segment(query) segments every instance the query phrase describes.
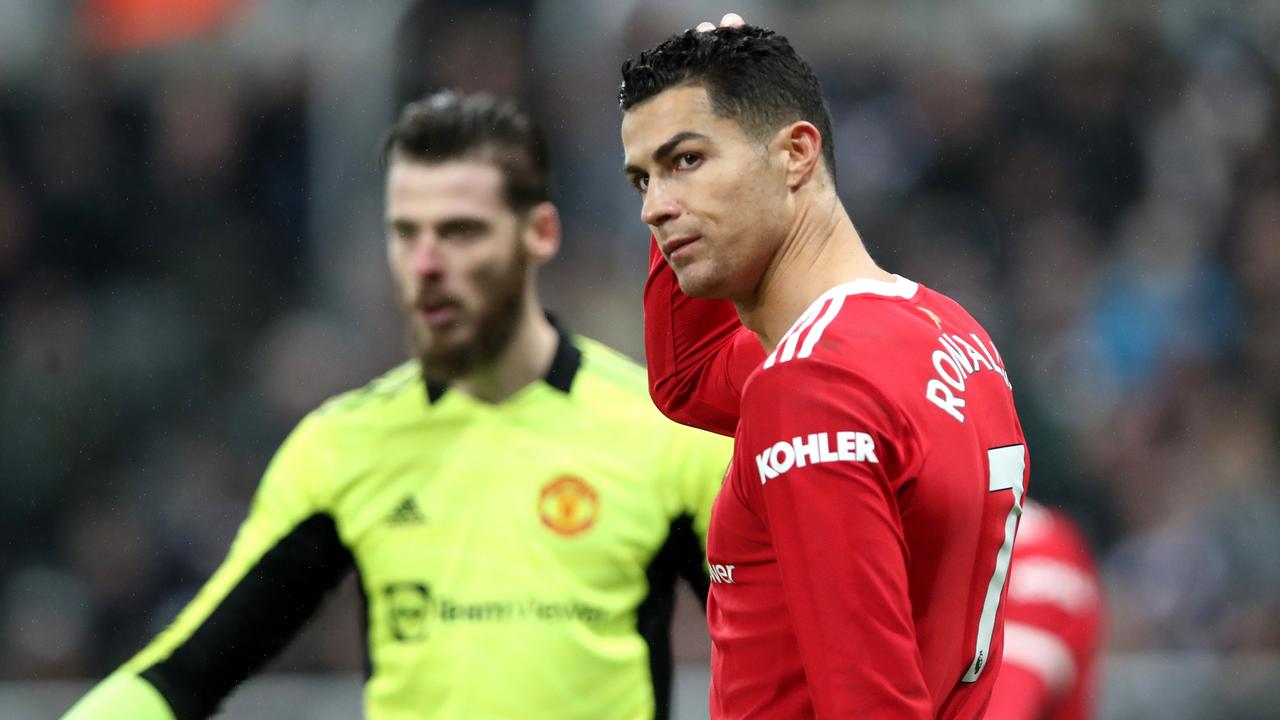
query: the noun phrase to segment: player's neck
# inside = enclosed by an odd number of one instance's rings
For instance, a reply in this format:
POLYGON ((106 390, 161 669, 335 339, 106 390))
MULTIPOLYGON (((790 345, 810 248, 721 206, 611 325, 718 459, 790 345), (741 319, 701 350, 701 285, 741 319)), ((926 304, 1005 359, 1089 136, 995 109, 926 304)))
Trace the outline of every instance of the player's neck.
POLYGON ((523 313, 510 343, 494 363, 482 367, 455 381, 454 386, 473 397, 488 403, 501 403, 529 384, 544 378, 553 360, 559 340, 558 333, 547 319, 539 301, 531 294, 526 299, 523 313))
POLYGON ((771 351, 797 319, 820 295, 836 285, 862 278, 891 281, 894 276, 878 267, 871 258, 850 218, 833 192, 828 197, 816 198, 799 209, 789 231, 762 277, 753 298, 736 304, 743 324, 757 334, 767 351, 771 351))

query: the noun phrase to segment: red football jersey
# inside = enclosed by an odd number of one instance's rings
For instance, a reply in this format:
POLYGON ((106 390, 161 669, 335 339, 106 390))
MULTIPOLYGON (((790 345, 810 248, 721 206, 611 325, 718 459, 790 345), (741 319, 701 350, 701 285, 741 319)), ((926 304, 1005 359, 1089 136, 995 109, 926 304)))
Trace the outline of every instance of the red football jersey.
POLYGON ((707 611, 713 643, 711 709, 712 718, 982 718, 999 665, 1005 581, 1028 474, 1028 457, 1003 362, 986 332, 955 302, 909 280, 855 281, 830 289, 812 304, 764 361, 758 343, 747 342, 728 304, 684 298, 657 259, 646 292, 646 331, 655 401, 669 416, 692 425, 723 432, 736 418, 734 461, 714 507, 707 551, 713 580, 707 611), (701 341, 667 325, 668 320, 708 332, 701 341))
POLYGON ((733 436, 737 425, 742 388, 747 378, 764 360, 765 355, 758 337, 742 326, 733 303, 726 300, 708 300, 688 297, 680 291, 677 279, 651 237, 649 275, 644 289, 645 347, 650 390, 656 406, 671 419, 681 423, 727 436, 733 436))
POLYGON ((1096 716, 1098 663, 1105 611, 1097 568, 1086 542, 1067 516, 1034 503, 1027 503, 1018 533, 1007 594, 1005 617, 1005 641, 1003 663, 986 717, 990 720, 1088 720, 1096 716))

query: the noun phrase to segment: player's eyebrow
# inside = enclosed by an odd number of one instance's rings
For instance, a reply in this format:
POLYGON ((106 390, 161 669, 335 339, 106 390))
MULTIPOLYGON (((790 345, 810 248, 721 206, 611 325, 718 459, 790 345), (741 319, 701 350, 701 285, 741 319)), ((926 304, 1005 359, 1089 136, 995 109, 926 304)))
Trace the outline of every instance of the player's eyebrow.
MULTIPOLYGON (((660 164, 682 143, 688 140, 709 140, 709 136, 693 131, 682 131, 677 133, 652 152, 651 159, 656 164, 660 164)), ((645 172, 635 165, 625 165, 624 173, 631 176, 645 172)))
POLYGON ((446 235, 452 233, 481 231, 487 229, 490 224, 482 218, 466 216, 460 216, 446 219, 438 223, 436 231, 442 235, 446 235))
POLYGON ((403 234, 407 233, 411 234, 417 230, 419 224, 412 220, 400 217, 385 217, 384 224, 387 231, 399 233, 403 234))

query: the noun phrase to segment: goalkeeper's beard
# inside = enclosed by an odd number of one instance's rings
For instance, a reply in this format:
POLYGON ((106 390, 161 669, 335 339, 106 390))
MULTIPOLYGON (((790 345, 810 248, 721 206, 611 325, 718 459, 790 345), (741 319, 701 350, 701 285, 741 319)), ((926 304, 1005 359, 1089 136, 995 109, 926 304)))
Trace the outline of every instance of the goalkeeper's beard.
POLYGON ((431 330, 411 321, 414 350, 420 361, 424 377, 430 382, 448 383, 495 364, 512 342, 525 310, 529 262, 528 251, 517 241, 513 255, 505 267, 487 267, 475 272, 474 285, 481 302, 477 308, 464 308, 460 320, 472 322, 474 328, 470 336, 460 341, 451 342, 433 339, 431 330))

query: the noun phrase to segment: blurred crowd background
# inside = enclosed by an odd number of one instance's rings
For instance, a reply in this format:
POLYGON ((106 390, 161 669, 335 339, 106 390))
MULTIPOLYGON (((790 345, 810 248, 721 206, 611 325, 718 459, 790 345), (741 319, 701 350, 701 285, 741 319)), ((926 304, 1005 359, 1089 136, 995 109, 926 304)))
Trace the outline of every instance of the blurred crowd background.
MULTIPOLYGON (((1071 513, 1094 541, 1108 583, 1111 668, 1169 667, 1121 690, 1146 696, 1109 704, 1111 718, 1167 705, 1161 717, 1271 717, 1280 706, 1280 3, 1253 2, 890 2, 663 2, 568 0, 326 2, 227 0, 0 0, 0 678, 18 682, 104 675, 168 622, 222 558, 265 464, 291 426, 328 395, 359 385, 404 357, 401 322, 383 260, 377 140, 402 103, 438 87, 515 93, 537 112, 550 133, 566 236, 562 256, 542 277, 546 296, 570 327, 642 358, 640 295, 648 238, 622 174, 616 91, 620 61, 673 32, 732 9, 787 35, 816 69, 831 99, 841 194, 880 264, 956 297, 989 328, 1008 364, 1032 452, 1032 497, 1071 513)), ((354 595, 347 588, 274 667, 294 671, 358 669, 361 655, 354 595)), ((687 661, 705 660, 705 630, 687 613, 676 638, 687 661)))

